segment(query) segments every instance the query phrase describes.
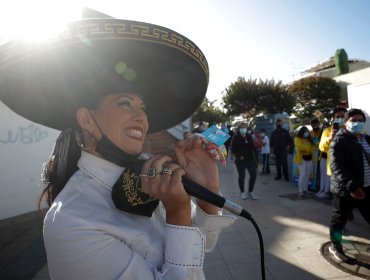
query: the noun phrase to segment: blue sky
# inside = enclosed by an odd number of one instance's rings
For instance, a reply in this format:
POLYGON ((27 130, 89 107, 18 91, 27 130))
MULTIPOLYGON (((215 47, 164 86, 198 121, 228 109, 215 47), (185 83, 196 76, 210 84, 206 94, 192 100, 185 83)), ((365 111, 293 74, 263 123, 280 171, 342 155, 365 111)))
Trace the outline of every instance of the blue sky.
POLYGON ((55 20, 63 20, 78 19, 82 6, 87 6, 118 18, 144 21, 168 27, 186 36, 197 44, 205 54, 210 68, 210 80, 207 96, 210 100, 221 99, 221 93, 239 77, 281 80, 287 82, 291 81, 294 73, 296 79, 299 73, 305 69, 333 56, 337 48, 344 48, 350 58, 370 60, 370 1, 366 0, 225 0, 189 0, 185 1, 167 0, 120 0, 75 0, 71 1, 35 0, 14 0, 2 5, 1 9, 5 14, 0 21, 0 39, 15 25, 20 25, 24 22, 37 21, 41 24, 55 20))

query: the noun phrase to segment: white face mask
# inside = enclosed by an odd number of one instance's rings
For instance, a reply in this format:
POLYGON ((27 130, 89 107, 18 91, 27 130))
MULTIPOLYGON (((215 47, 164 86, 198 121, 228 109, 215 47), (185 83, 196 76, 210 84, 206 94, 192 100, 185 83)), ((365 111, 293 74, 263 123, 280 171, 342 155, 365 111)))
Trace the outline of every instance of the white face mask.
POLYGON ((260 133, 260 136, 263 137, 266 135, 264 133, 260 133))
POLYGON ((241 128, 239 129, 240 133, 240 134, 245 135, 246 135, 247 129, 245 128, 241 128))

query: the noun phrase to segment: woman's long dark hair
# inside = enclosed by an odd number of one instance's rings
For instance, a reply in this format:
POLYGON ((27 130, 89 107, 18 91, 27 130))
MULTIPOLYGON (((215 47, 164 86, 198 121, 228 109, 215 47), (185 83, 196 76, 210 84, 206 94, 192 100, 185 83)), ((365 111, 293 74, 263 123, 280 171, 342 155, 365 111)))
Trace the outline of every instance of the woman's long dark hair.
POLYGON ((42 180, 45 185, 45 187, 38 200, 38 208, 41 209, 41 204, 44 198, 49 206, 49 208, 56 197, 64 187, 70 178, 78 168, 77 163, 81 155, 81 147, 77 144, 76 139, 77 129, 68 129, 61 132, 57 139, 51 155, 49 159, 44 165, 42 173, 42 180))

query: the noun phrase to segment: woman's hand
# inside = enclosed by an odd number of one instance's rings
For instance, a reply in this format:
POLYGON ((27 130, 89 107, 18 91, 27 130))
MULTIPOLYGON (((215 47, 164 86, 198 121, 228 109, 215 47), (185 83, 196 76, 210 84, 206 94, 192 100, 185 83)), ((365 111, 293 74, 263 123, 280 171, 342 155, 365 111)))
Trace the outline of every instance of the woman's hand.
MULTIPOLYGON (((180 166, 186 173, 186 177, 192 180, 214 192, 217 193, 219 192, 219 177, 217 165, 215 160, 211 157, 209 153, 205 147, 199 135, 193 134, 192 136, 178 143, 175 150, 178 162, 180 166)), ((198 204, 203 210, 209 214, 217 214, 218 208, 203 201, 198 200, 198 204)))
POLYGON ((157 174, 153 177, 141 177, 142 188, 144 192, 160 200, 163 204, 166 210, 166 222, 170 224, 179 225, 190 226, 192 225, 191 218, 191 201, 190 197, 186 192, 181 181, 185 171, 176 164, 170 162, 173 160, 167 156, 154 156, 145 162, 142 168, 142 173, 147 175, 150 168, 154 168, 157 174), (162 173, 163 167, 171 168, 173 174, 162 173))

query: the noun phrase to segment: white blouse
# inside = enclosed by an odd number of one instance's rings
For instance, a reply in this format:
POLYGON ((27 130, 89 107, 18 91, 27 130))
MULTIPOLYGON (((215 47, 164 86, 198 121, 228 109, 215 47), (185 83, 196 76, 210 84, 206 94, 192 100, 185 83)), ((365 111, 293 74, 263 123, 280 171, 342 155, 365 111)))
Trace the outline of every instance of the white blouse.
POLYGON ((134 279, 139 280, 146 279, 204 279, 203 266, 205 251, 211 251, 215 246, 221 229, 233 223, 236 218, 231 216, 208 215, 193 203, 192 209, 193 227, 166 224, 164 206, 160 203, 151 217, 146 217, 127 213, 116 208, 111 197, 111 189, 124 169, 112 163, 83 151, 78 163, 79 169, 71 178, 62 191, 57 197, 48 212, 44 220, 44 239, 50 276, 53 279, 134 279))

